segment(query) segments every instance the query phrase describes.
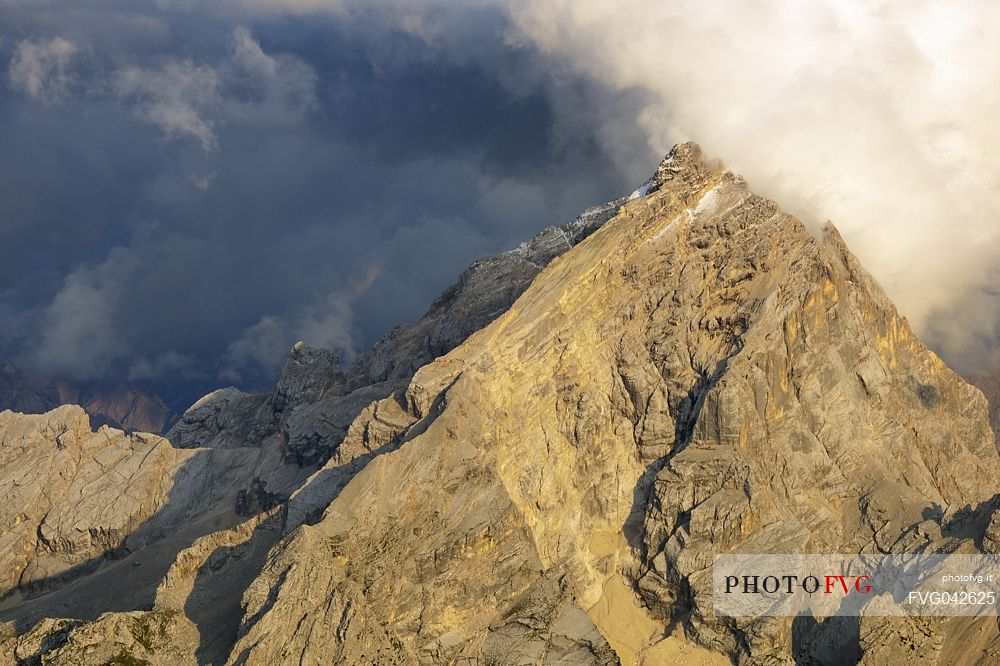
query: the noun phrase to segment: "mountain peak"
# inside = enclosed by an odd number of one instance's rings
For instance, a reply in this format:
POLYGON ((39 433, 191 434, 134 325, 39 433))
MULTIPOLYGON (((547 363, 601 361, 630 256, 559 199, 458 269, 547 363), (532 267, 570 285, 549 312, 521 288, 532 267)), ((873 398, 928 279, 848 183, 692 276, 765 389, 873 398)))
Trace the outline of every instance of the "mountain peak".
POLYGON ((346 384, 346 380, 340 364, 339 356, 332 350, 307 346, 300 340, 290 350, 286 363, 272 395, 272 400, 276 413, 293 407, 298 404, 315 402, 328 394, 342 392, 346 384))
POLYGON ((670 149, 659 165, 658 171, 667 170, 672 166, 677 167, 681 165, 691 166, 697 168, 704 164, 704 156, 700 145, 694 142, 686 142, 676 144, 670 149))
MULTIPOLYGON (((321 516, 279 547, 248 598, 247 615, 255 618, 233 650, 252 650, 263 662, 285 653, 350 662, 375 649, 382 663, 447 663, 467 656, 525 658, 574 617, 566 642, 601 656, 609 646, 621 657, 647 651, 647 663, 665 663, 644 647, 677 622, 703 645, 743 662, 794 650, 783 624, 716 619, 705 575, 715 554, 731 552, 884 552, 902 547, 932 505, 957 508, 988 503, 999 467, 982 397, 927 350, 845 248, 821 243, 800 223, 718 164, 706 164, 696 146, 684 144, 671 151, 650 191, 620 205, 616 216, 542 268, 512 306, 451 351, 419 369, 401 396, 376 401, 350 428, 341 450, 380 451, 345 485, 343 456, 332 461, 301 496, 328 498, 321 516), (315 592, 315 580, 326 581, 321 598, 338 600, 333 610, 306 619, 291 638, 279 630, 302 617, 294 590, 315 592), (316 633, 341 636, 320 649, 307 642, 316 633), (651 630, 637 642, 620 618, 651 630), (320 544, 336 544, 333 555, 349 564, 341 571, 320 544), (415 562, 389 576, 381 575, 390 562, 415 562)), ((882 643, 910 641, 907 626, 862 626, 882 643)), ((803 658, 818 660, 841 640, 818 632, 803 658)), ((948 520, 940 516, 939 533, 948 533, 948 520)))
POLYGON ((700 146, 693 142, 675 144, 658 165, 652 176, 630 194, 627 200, 633 200, 651 194, 659 189, 667 182, 672 180, 685 173, 691 176, 701 173, 708 167, 721 166, 720 164, 707 165, 700 146))
MULTIPOLYGON (((179 552, 143 622, 170 622, 155 640, 175 663, 536 663, 540 660, 591 666, 673 663, 664 634, 677 625, 699 646, 701 663, 824 663, 846 643, 867 664, 885 663, 886 651, 909 655, 913 644, 942 645, 949 627, 866 618, 852 626, 820 622, 792 632, 792 619, 715 617, 710 571, 715 556, 728 553, 977 552, 995 541, 995 489, 1000 467, 983 397, 923 346, 831 227, 821 243, 797 220, 689 143, 673 147, 644 188, 542 232, 521 248, 474 263, 419 322, 398 329, 357 361, 347 382, 333 353, 295 345, 273 393, 221 395, 190 410, 169 437, 198 451, 163 450, 171 479, 208 479, 209 463, 194 477, 176 461, 222 459, 228 481, 194 482, 170 493, 171 501, 195 506, 198 493, 241 486, 232 504, 248 521, 218 529, 179 552), (209 647, 190 644, 192 634, 208 637, 209 647)), ((97 633, 135 646, 121 625, 135 616, 108 612, 61 635, 60 655, 82 654, 97 633)), ((31 553, 60 534, 30 524, 22 530, 31 553)), ((33 436, 32 456, 51 452, 33 436)), ((146 442, 120 441, 113 453, 146 442)))

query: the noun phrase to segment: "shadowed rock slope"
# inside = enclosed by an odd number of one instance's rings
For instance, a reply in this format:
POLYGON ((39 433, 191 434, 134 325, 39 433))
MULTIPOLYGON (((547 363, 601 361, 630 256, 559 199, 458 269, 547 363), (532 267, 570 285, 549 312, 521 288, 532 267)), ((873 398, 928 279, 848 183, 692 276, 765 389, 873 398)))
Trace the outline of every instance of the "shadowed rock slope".
POLYGON ((995 369, 991 372, 975 374, 971 374, 966 377, 968 381, 979 388, 984 394, 989 402, 990 410, 990 420, 997 438, 997 445, 1000 450, 1000 369, 995 369))
POLYGON ((92 432, 87 415, 78 406, 66 405, 40 416, 0 412, 0 598, 0 620, 13 620, 18 631, 43 617, 63 614, 88 619, 106 610, 138 608, 153 602, 155 589, 179 550, 187 547, 198 537, 242 523, 236 500, 256 479, 288 493, 302 483, 306 471, 282 464, 279 450, 254 448, 225 450, 177 449, 159 435, 128 433, 104 426, 92 432))
MULTIPOLYGON (((3 647, 47 664, 100 663, 126 658, 158 663, 295 664, 634 664, 699 663, 785 664, 997 663, 997 622, 884 618, 802 624, 788 618, 724 619, 711 614, 712 557, 724 552, 995 552, 1000 536, 994 510, 1000 467, 984 399, 922 344, 830 226, 819 240, 774 203, 751 193, 739 177, 703 159, 696 145, 677 146, 635 198, 618 201, 613 217, 575 245, 549 257, 525 289, 477 332, 456 333, 426 355, 454 349, 411 374, 414 341, 446 324, 430 312, 420 335, 398 332, 345 377, 326 371, 330 392, 288 410, 272 395, 250 410, 293 450, 298 420, 327 423, 303 452, 323 464, 287 500, 239 524, 204 536, 179 553, 158 587, 151 610, 109 613, 89 622, 48 619, 9 637, 3 647)), ((247 422, 217 416, 204 419, 215 438, 247 422)))

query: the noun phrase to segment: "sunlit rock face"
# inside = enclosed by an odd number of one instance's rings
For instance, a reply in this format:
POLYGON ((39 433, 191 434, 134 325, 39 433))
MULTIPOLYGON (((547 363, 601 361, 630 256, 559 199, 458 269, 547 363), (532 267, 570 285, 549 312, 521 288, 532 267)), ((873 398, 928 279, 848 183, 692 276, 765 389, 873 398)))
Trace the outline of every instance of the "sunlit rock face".
MULTIPOLYGON (((246 594, 247 613, 236 649, 264 662, 305 654, 318 659, 378 658, 378 663, 438 662, 516 654, 534 664, 537 646, 563 641, 583 663, 602 663, 609 645, 617 658, 654 662, 656 638, 670 622, 680 622, 700 645, 742 661, 793 661, 793 647, 820 655, 852 650, 862 658, 862 639, 822 634, 793 646, 791 620, 724 625, 712 617, 707 575, 715 552, 884 552, 903 547, 915 526, 934 516, 940 541, 962 507, 976 508, 993 496, 998 468, 983 398, 922 345, 830 227, 821 240, 724 169, 705 164, 695 145, 676 148, 661 167, 662 180, 581 244, 552 261, 508 311, 446 356, 421 369, 399 399, 415 423, 402 428, 397 449, 377 458, 343 488, 316 524, 303 526, 272 552, 267 568, 246 594), (292 637, 276 632, 298 613, 296 602, 317 585, 325 591, 292 637), (633 612, 658 628, 638 637, 611 619, 633 612), (318 633, 339 636, 318 646, 307 639, 318 633), (639 611, 632 594, 615 595, 618 584, 637 592, 639 611), (576 618, 570 640, 563 632, 570 616, 576 618)), ((906 641, 906 627, 894 634, 891 622, 888 639, 906 641)))
POLYGON ((272 470, 304 469, 310 477, 296 486, 285 472, 282 497, 263 493, 264 462, 257 462, 243 505, 252 517, 207 534, 177 553, 149 608, 59 626, 51 621, 12 631, 4 646, 62 664, 126 652, 152 663, 532 664, 799 663, 975 663, 998 650, 996 623, 887 619, 802 623, 788 618, 723 620, 712 615, 711 568, 714 555, 729 552, 994 552, 998 532, 993 515, 1000 467, 983 395, 958 377, 922 344, 830 226, 818 238, 772 202, 753 194, 741 179, 687 144, 675 147, 640 190, 555 231, 549 230, 513 254, 477 263, 420 321, 391 335, 344 375, 328 355, 295 348, 276 392, 255 397, 220 391, 195 406, 171 433, 173 443, 215 453, 267 451, 272 470))

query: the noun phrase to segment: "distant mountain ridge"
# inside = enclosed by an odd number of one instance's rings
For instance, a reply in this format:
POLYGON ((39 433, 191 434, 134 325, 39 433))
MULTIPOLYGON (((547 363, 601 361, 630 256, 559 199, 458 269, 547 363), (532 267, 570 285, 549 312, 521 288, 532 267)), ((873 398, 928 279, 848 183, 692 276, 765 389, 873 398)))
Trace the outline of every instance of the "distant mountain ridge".
POLYGON ((45 413, 61 405, 74 404, 81 406, 90 417, 94 427, 108 425, 129 432, 138 431, 158 434, 164 432, 176 418, 166 403, 152 391, 127 382, 113 381, 80 382, 46 379, 28 376, 8 361, 0 362, 0 411, 7 409, 17 412, 36 414, 45 413))
POLYGON ((997 441, 998 450, 1000 450, 1000 367, 991 372, 973 373, 965 375, 966 380, 981 390, 986 397, 989 404, 990 421, 997 441))

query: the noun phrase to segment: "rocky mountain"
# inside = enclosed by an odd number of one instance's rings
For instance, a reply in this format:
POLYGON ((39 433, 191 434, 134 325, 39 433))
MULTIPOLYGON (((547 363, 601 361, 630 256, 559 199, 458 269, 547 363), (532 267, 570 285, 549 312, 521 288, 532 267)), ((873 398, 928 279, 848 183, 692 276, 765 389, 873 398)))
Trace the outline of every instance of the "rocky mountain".
POLYGON ((162 433, 175 418, 170 409, 162 399, 153 392, 125 382, 75 382, 44 379, 27 376, 10 362, 1 362, 0 367, 0 410, 6 409, 26 413, 43 413, 65 404, 73 404, 81 406, 96 424, 105 424, 122 430, 162 433))
POLYGON ((306 471, 282 464, 279 450, 264 447, 223 450, 178 448, 162 437, 144 433, 128 434, 104 425, 93 432, 87 416, 79 406, 65 405, 43 415, 23 415, 8 411, 0 412, 0 556, 3 562, 0 577, 0 617, 15 618, 20 627, 57 612, 77 616, 92 616, 105 610, 139 607, 152 603, 156 587, 179 551, 200 536, 236 525, 244 520, 239 504, 251 505, 255 490, 264 486, 287 495, 303 481, 306 471))
MULTIPOLYGON (((476 261, 431 306, 428 312, 417 322, 398 326, 355 362, 346 375, 341 372, 339 360, 330 352, 297 345, 290 354, 283 378, 293 366, 313 374, 308 387, 291 385, 281 378, 271 394, 249 394, 230 387, 211 393, 192 406, 166 435, 180 447, 200 446, 225 448, 258 444, 279 433, 286 447, 286 458, 304 466, 326 463, 340 446, 356 416, 373 401, 404 390, 417 369, 460 345, 467 337, 506 311, 538 274, 555 257, 579 243, 615 215, 629 197, 624 197, 588 209, 570 223, 549 227, 511 251, 476 261)), ((658 171, 632 195, 657 187, 663 175, 658 171)))
POLYGON ((712 557, 726 552, 998 552, 1000 464, 984 397, 925 347, 829 225, 819 239, 774 203, 752 193, 741 179, 687 144, 674 148, 651 179, 633 194, 550 229, 515 251, 475 263, 418 323, 395 330, 344 374, 332 354, 297 345, 270 395, 218 390, 195 405, 163 439, 105 429, 92 433, 78 410, 62 408, 44 416, 0 415, 0 483, 9 507, 0 556, 8 569, 0 646, 12 663, 301 664, 907 664, 998 663, 1000 639, 995 619, 847 618, 805 622, 800 618, 721 618, 712 614, 712 557))

